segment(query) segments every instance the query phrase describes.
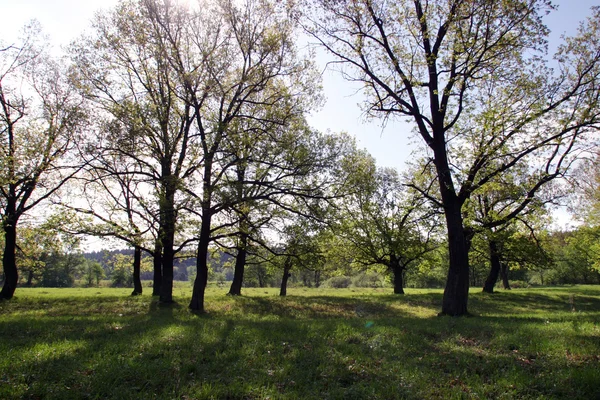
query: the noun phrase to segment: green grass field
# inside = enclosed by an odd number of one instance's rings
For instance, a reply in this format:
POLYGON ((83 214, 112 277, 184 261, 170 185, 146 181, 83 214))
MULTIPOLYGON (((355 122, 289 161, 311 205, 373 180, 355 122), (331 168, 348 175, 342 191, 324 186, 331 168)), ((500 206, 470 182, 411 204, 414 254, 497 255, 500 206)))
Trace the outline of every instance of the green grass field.
POLYGON ((245 297, 235 298, 224 295, 226 289, 211 288, 207 295, 207 314, 198 316, 188 311, 190 287, 175 288, 175 305, 161 306, 148 295, 129 297, 130 289, 17 289, 15 299, 0 303, 0 399, 109 399, 425 399, 429 398, 450 399, 600 399, 600 287, 588 286, 516 290, 487 295, 473 288, 469 305, 474 318, 437 317, 441 302, 441 290, 408 290, 405 296, 390 295, 390 289, 350 290, 289 289, 288 298, 278 298, 276 289, 244 289, 245 297))

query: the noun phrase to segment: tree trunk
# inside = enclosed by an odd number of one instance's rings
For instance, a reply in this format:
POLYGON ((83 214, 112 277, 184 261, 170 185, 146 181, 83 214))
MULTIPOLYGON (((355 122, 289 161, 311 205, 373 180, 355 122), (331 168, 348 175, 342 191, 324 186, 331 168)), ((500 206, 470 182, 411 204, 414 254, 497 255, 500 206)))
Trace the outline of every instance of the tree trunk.
POLYGON ((197 252, 197 275, 193 287, 192 298, 189 307, 191 310, 199 312, 204 312, 204 297, 208 279, 208 268, 207 266, 208 250, 210 240, 211 210, 207 207, 203 207, 201 223, 201 228, 197 252))
POLYGON ((16 218, 6 215, 3 224, 4 235, 5 243, 3 257, 4 283, 2 290, 0 292, 0 299, 11 299, 15 292, 18 280, 18 273, 16 263, 16 218))
POLYGON ((314 278, 315 286, 316 288, 320 287, 321 283, 321 271, 319 270, 315 270, 314 273, 314 278))
POLYGON ((159 298, 159 301, 163 303, 172 303, 173 301, 172 295, 173 287, 173 263, 174 259, 173 242, 173 235, 171 237, 165 240, 165 245, 163 249, 162 264, 162 279, 159 298))
POLYGON ((161 221, 163 225, 162 229, 163 235, 161 239, 162 249, 162 278, 159 301, 163 303, 173 303, 172 291, 173 293, 174 257, 175 254, 174 249, 175 223, 176 221, 174 205, 176 188, 175 183, 175 177, 168 175, 166 179, 165 188, 165 197, 161 202, 161 221))
MULTIPOLYGON (((449 265, 447 279, 443 297, 441 315, 459 316, 468 314, 467 308, 469 288, 469 281, 468 236, 464 229, 461 211, 464 198, 459 198, 456 193, 448 160, 448 156, 446 148, 446 141, 443 126, 443 117, 437 104, 431 104, 431 110, 433 117, 434 129, 433 140, 428 143, 434 153, 434 159, 447 228, 449 257, 449 265)), ((420 127, 424 137, 428 137, 425 127, 420 127)), ((436 88, 430 87, 430 91, 435 92, 436 88)))
POLYGON ((262 266, 261 266, 259 270, 258 269, 257 277, 260 289, 266 287, 266 275, 264 270, 262 266))
POLYGON ((496 241, 489 239, 490 265, 490 270, 487 278, 484 284, 483 288, 483 292, 489 293, 493 293, 494 287, 496 283, 501 270, 501 265, 497 242, 496 241))
POLYGON ((233 280, 230 288, 229 295, 241 295, 241 290, 243 283, 244 272, 246 260, 247 252, 247 234, 243 232, 240 236, 240 242, 238 247, 238 251, 236 257, 236 263, 235 263, 233 280))
POLYGON ((290 271, 292 266, 290 257, 288 257, 284 265, 284 270, 281 283, 280 290, 280 296, 286 296, 287 294, 287 285, 289 277, 291 276, 290 271))
POLYGON ((153 289, 152 296, 160 296, 160 290, 162 282, 162 248, 161 244, 160 239, 156 239, 153 255, 153 273, 154 271, 153 280, 153 289))
POLYGON ((458 200, 446 205, 445 212, 448 234, 449 264, 446 286, 444 291, 441 315, 459 316, 469 314, 467 309, 469 286, 469 267, 467 243, 464 233, 463 224, 460 207, 458 200))
POLYGON ((141 280, 141 254, 142 250, 139 246, 135 246, 134 250, 133 273, 133 279, 134 289, 131 296, 141 295, 143 290, 141 280))
POLYGON ((33 270, 29 270, 28 273, 27 277, 27 281, 26 285, 29 287, 33 286, 32 285, 32 281, 33 281, 34 274, 33 270))
POLYGON ((511 290, 511 289, 508 278, 509 267, 507 263, 502 263, 501 266, 500 273, 503 284, 504 289, 507 290, 511 290))
POLYGON ((394 294, 405 294, 403 288, 403 275, 404 269, 401 264, 399 259, 394 255, 390 256, 390 261, 391 261, 389 266, 392 271, 393 275, 394 289, 394 294))

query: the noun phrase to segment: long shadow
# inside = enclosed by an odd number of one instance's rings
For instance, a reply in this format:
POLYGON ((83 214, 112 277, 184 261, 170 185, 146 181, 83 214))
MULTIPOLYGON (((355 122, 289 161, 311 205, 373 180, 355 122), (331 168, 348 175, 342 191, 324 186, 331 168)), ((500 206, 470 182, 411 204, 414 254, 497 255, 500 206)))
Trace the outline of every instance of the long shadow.
MULTIPOLYGON (((440 295, 414 294, 399 298, 394 296, 344 298, 325 296, 310 298, 246 297, 232 300, 234 311, 214 311, 201 318, 194 317, 181 305, 162 307, 147 300, 104 299, 98 302, 84 302, 77 308, 68 300, 47 304, 48 310, 41 316, 34 312, 38 303, 20 304, 18 308, 27 312, 0 318, 0 335, 6 339, 0 346, 6 356, 0 363, 0 398, 212 398, 246 399, 271 398, 294 399, 441 398, 447 396, 458 398, 594 398, 600 379, 597 357, 600 347, 596 326, 598 315, 566 312, 565 298, 531 295, 473 296, 472 308, 497 308, 493 315, 483 315, 477 318, 419 317, 393 305, 419 304, 433 308, 440 295), (526 314, 521 318, 509 309, 516 304, 523 309, 538 307, 542 302, 550 313, 526 314), (556 323, 560 330, 551 330, 556 323)), ((599 298, 581 296, 585 307, 597 307, 599 298)))

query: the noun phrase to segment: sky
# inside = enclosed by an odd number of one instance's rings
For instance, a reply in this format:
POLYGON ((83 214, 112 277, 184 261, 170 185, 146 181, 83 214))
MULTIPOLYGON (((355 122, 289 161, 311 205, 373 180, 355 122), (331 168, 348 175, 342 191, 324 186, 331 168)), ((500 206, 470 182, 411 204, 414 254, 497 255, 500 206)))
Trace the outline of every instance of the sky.
MULTIPOLYGON (((379 165, 401 169, 410 157, 413 147, 412 125, 400 122, 389 123, 384 129, 380 121, 366 121, 359 105, 361 101, 357 91, 357 86, 345 80, 335 72, 326 69, 326 59, 319 56, 317 63, 323 72, 323 85, 326 102, 323 108, 309 117, 310 124, 319 130, 337 132, 344 131, 355 136, 359 147, 365 148, 376 158, 379 165)), ((40 22, 45 33, 50 36, 50 40, 58 49, 62 45, 66 45, 90 26, 90 21, 97 10, 111 8, 118 0, 85 0, 81 1, 63 0, 0 0, 0 12, 4 17, 0 29, 0 42, 9 43, 15 40, 21 27, 34 18, 40 22)), ((545 21, 551 31, 549 40, 550 53, 557 47, 563 34, 571 35, 575 33, 579 23, 587 17, 591 6, 600 6, 600 0, 555 0, 554 4, 558 5, 558 10, 547 16, 545 21)))

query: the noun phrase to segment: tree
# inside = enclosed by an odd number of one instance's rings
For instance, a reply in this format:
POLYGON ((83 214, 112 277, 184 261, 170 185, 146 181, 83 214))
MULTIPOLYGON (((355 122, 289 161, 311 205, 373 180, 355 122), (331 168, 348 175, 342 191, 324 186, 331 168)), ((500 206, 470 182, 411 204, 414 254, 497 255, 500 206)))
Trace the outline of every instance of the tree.
POLYGON ((112 117, 107 130, 116 141, 108 142, 110 150, 122 152, 138 166, 137 177, 154 184, 159 206, 159 240, 156 248, 162 249, 162 278, 161 301, 171 302, 175 228, 182 213, 189 212, 200 223, 198 236, 188 239, 197 241, 197 276, 189 308, 202 311, 208 271, 206 261, 210 244, 222 226, 213 226, 214 218, 227 207, 221 194, 227 172, 239 163, 236 153, 227 151, 240 133, 251 126, 266 131, 265 125, 286 125, 288 120, 304 112, 308 102, 295 100, 311 95, 316 90, 310 63, 297 57, 293 44, 293 27, 280 8, 268 2, 249 1, 239 6, 233 2, 203 2, 203 7, 194 9, 168 1, 142 0, 135 2, 125 1, 112 13, 96 20, 96 38, 82 42, 75 53, 77 64, 81 66, 79 79, 87 95, 112 117), (279 106, 291 104, 287 109, 279 106))
POLYGON ((17 244, 16 263, 21 275, 21 279, 26 286, 32 286, 40 281, 45 265, 42 259, 44 253, 49 253, 55 250, 58 243, 56 232, 43 225, 39 226, 30 226, 22 223, 17 236, 17 244))
POLYGON ((574 189, 571 201, 570 208, 571 213, 588 226, 596 226, 600 225, 600 151, 595 151, 582 159, 569 178, 570 186, 574 189))
MULTIPOLYGON (((78 67, 76 78, 87 98, 95 103, 103 118, 95 147, 123 162, 129 168, 110 171, 112 176, 131 174, 136 180, 145 183, 143 191, 152 192, 158 211, 158 230, 153 253, 155 257, 155 291, 160 292, 160 302, 172 303, 173 263, 176 252, 175 235, 179 212, 186 202, 185 182, 197 169, 200 155, 191 148, 194 135, 192 124, 197 115, 189 106, 189 93, 183 89, 173 65, 171 49, 166 42, 174 32, 181 32, 188 22, 185 9, 168 1, 122 1, 114 10, 97 16, 94 25, 94 36, 82 39, 72 47, 73 60, 78 67)), ((128 236, 135 246, 142 246, 136 239, 141 233, 131 221, 125 228, 134 234, 128 236)), ((178 37, 176 45, 182 47, 191 37, 178 37)))
POLYGON ((581 227, 577 229, 569 232, 554 232, 550 237, 548 246, 554 261, 554 265, 546 273, 546 277, 545 282, 549 284, 600 284, 600 247, 599 242, 600 234, 597 227, 592 228, 588 227, 581 227))
POLYGON ((81 265, 81 271, 80 271, 85 282, 88 287, 98 286, 100 281, 105 275, 102 266, 99 262, 91 260, 85 260, 81 265))
MULTIPOLYGON (((235 271, 230 294, 239 295, 241 290, 246 251, 242 250, 250 241, 254 248, 266 244, 264 231, 275 229, 271 223, 290 215, 298 214, 308 218, 318 219, 318 214, 325 214, 311 204, 319 201, 322 207, 336 197, 345 175, 339 166, 345 158, 350 157, 356 151, 353 142, 345 135, 321 134, 307 127, 302 114, 290 124, 276 124, 276 129, 265 130, 262 135, 252 130, 252 148, 246 157, 239 157, 236 166, 237 175, 232 177, 230 185, 235 189, 227 203, 239 220, 239 225, 235 271)), ((286 114, 291 114, 282 110, 286 114)))
POLYGON ((118 254, 120 253, 115 254, 106 261, 111 272, 109 277, 114 287, 129 287, 134 286, 134 281, 136 277, 134 274, 133 268, 139 263, 139 267, 140 271, 150 270, 149 264, 141 260, 133 262, 132 258, 136 258, 139 257, 138 253, 134 251, 134 255, 118 254))
POLYGON ((335 57, 345 76, 364 85, 367 96, 365 108, 370 115, 388 118, 409 118, 416 126, 417 132, 429 150, 437 175, 440 203, 445 215, 450 262, 442 306, 442 315, 467 315, 469 280, 468 246, 462 213, 463 205, 477 189, 521 163, 529 164, 540 183, 569 166, 568 155, 573 152, 580 137, 598 123, 598 21, 599 10, 594 8, 592 18, 582 28, 578 37, 566 41, 556 55, 557 72, 549 70, 544 59, 545 38, 548 32, 542 21, 541 14, 552 9, 550 2, 545 0, 491 2, 484 0, 421 0, 389 2, 376 0, 336 1, 322 0, 315 6, 307 4, 301 17, 307 31, 335 57), (474 143, 463 150, 461 145, 474 143))
POLYGON ((278 243, 272 247, 271 253, 275 256, 272 262, 279 267, 282 274, 280 289, 280 296, 286 296, 288 283, 293 268, 296 267, 313 270, 323 261, 319 249, 318 227, 309 219, 298 216, 294 217, 290 216, 280 230, 278 243))
POLYGON ((20 45, 0 46, 0 204, 2 208, 2 227, 4 235, 3 269, 5 278, 0 298, 9 299, 13 297, 18 280, 18 274, 16 262, 17 228, 20 218, 56 194, 78 170, 74 165, 72 152, 85 119, 85 115, 81 102, 69 85, 63 72, 66 68, 57 61, 53 60, 45 53, 44 44, 40 41, 41 31, 37 23, 33 22, 24 28, 20 45))
MULTIPOLYGON (((294 46, 294 26, 285 14, 272 3, 250 0, 238 5, 231 0, 217 4, 208 3, 194 15, 193 23, 189 27, 195 47, 192 53, 177 52, 177 67, 183 84, 190 97, 189 106, 194 112, 200 152, 202 156, 200 173, 201 181, 198 197, 200 207, 200 229, 197 252, 197 274, 190 304, 190 309, 202 312, 204 308, 204 293, 208 276, 206 261, 210 244, 214 239, 212 234, 216 229, 212 227, 213 217, 223 210, 225 205, 217 199, 226 172, 237 163, 237 159, 224 151, 225 143, 241 131, 237 129, 241 121, 253 119, 260 124, 286 124, 286 114, 249 113, 258 106, 267 110, 279 103, 287 103, 303 96, 310 96, 316 89, 311 64, 297 57, 294 46), (265 121, 260 119, 265 115, 269 116, 265 121)), ((304 107, 293 113, 306 111, 304 107)))
POLYGON ((78 185, 72 188, 71 193, 76 194, 77 203, 62 202, 62 206, 75 214, 64 220, 60 230, 75 235, 88 235, 105 238, 115 238, 134 248, 133 267, 133 296, 142 294, 143 290, 140 277, 141 269, 142 251, 150 254, 154 257, 155 273, 153 288, 153 295, 160 295, 162 272, 162 256, 159 237, 159 213, 157 205, 152 201, 151 189, 139 176, 140 171, 135 162, 131 162, 129 158, 103 147, 97 143, 87 144, 84 156, 88 158, 82 174, 77 180, 78 185))
POLYGON ((354 262, 365 266, 382 265, 391 273, 395 294, 404 294, 404 284, 403 279, 407 269, 413 264, 418 263, 423 256, 437 247, 435 241, 437 222, 435 217, 437 211, 428 206, 428 200, 418 192, 405 187, 401 182, 396 170, 387 168, 376 168, 373 160, 366 157, 362 162, 354 162, 352 167, 357 170, 356 177, 359 181, 358 186, 353 193, 339 201, 341 212, 332 223, 334 232, 350 243, 356 256, 354 262))
POLYGON ((535 232, 541 231, 543 226, 548 223, 546 216, 548 212, 547 207, 556 203, 564 194, 553 183, 556 178, 562 177, 562 169, 557 169, 543 180, 531 173, 528 165, 516 165, 511 170, 499 175, 473 193, 463 207, 463 212, 469 250, 475 238, 480 235, 485 247, 490 268, 483 287, 484 292, 492 293, 498 277, 501 275, 505 289, 509 289, 508 276, 509 260, 520 257, 523 262, 529 257, 543 259, 541 248, 535 232), (523 244, 533 244, 534 246, 519 246, 513 241, 519 237, 523 244), (515 250, 514 254, 510 254, 509 248, 515 250))

